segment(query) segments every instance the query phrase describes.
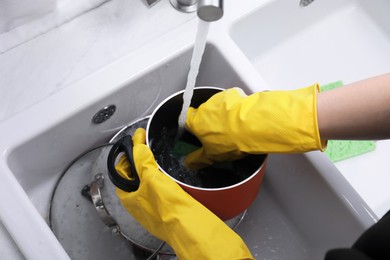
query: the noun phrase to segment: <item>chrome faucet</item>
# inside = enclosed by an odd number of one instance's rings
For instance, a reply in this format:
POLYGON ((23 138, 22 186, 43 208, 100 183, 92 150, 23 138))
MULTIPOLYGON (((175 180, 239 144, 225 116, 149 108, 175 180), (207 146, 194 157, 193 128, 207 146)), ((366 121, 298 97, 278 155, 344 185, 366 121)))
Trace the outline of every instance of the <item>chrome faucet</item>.
MULTIPOLYGON (((171 5, 180 11, 188 13, 197 11, 197 14, 200 19, 209 22, 215 21, 220 19, 223 15, 223 0, 170 0, 171 5)), ((149 8, 161 0, 143 0, 149 8)))
POLYGON ((184 12, 193 12, 197 11, 198 17, 203 20, 209 22, 219 20, 223 15, 223 0, 170 0, 171 4, 178 10, 184 12))
POLYGON ((195 12, 197 9, 197 0, 170 0, 171 5, 178 10, 182 12, 190 13, 191 12, 195 12))

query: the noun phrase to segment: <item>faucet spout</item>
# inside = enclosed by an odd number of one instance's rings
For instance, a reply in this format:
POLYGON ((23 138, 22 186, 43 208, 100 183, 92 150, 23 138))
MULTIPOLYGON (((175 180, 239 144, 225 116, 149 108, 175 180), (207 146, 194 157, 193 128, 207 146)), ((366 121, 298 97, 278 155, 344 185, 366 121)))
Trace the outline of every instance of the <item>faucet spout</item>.
POLYGON ((188 13, 197 11, 197 14, 200 19, 209 22, 215 21, 220 19, 223 15, 223 0, 170 0, 171 3, 177 10, 188 13))
POLYGON ((223 0, 198 0, 197 14, 199 18, 205 21, 210 22, 218 20, 223 16, 223 0))

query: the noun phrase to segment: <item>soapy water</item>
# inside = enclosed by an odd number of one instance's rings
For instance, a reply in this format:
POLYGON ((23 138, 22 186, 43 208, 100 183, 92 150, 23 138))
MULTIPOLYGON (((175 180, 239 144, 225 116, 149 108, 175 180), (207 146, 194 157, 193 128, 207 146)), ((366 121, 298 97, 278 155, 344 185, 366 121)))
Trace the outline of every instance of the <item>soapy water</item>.
POLYGON ((190 69, 188 74, 186 86, 183 95, 183 104, 181 112, 179 116, 178 123, 178 128, 179 130, 177 134, 178 138, 182 135, 185 129, 185 123, 187 115, 188 107, 189 109, 193 93, 196 82, 196 79, 198 74, 200 65, 204 51, 206 43, 208 33, 209 29, 209 22, 206 22, 199 19, 199 22, 194 46, 191 60, 190 65, 190 69))
POLYGON ((158 164, 168 174, 175 179, 189 185, 202 188, 220 188, 230 186, 240 182, 252 175, 259 167, 262 161, 261 159, 251 157, 247 157, 241 160, 218 163, 203 169, 195 171, 187 168, 184 163, 185 156, 179 156, 173 153, 174 142, 176 141, 177 129, 168 129, 164 127, 161 132, 161 135, 150 142, 151 148, 158 164))

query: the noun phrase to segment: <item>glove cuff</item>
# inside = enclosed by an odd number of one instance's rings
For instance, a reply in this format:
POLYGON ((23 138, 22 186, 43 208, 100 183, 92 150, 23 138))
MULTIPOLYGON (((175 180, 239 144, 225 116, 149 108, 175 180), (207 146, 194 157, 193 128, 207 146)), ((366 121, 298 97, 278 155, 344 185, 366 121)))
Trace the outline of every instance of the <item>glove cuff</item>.
MULTIPOLYGON (((253 94, 242 100, 240 107, 234 116, 238 116, 242 123, 240 127, 231 131, 236 131, 235 135, 239 140, 239 146, 241 151, 248 153, 291 153, 306 152, 314 150, 319 150, 323 151, 326 147, 326 141, 322 141, 320 137, 317 116, 317 94, 319 91, 319 85, 315 84, 308 87, 295 90, 285 91, 277 91, 261 92, 253 94), (268 136, 266 140, 262 139, 261 144, 256 140, 262 137, 258 135, 268 136)), ((237 119, 231 119, 237 121, 237 119)))

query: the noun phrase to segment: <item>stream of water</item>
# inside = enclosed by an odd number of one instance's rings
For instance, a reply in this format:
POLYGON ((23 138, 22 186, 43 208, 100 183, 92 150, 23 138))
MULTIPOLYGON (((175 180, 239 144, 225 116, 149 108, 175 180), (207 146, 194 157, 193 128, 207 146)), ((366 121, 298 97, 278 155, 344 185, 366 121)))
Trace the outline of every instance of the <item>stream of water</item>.
POLYGON ((191 101, 200 65, 204 51, 207 37, 209 29, 209 22, 206 22, 199 19, 199 22, 195 42, 194 46, 191 60, 189 74, 188 72, 187 82, 183 96, 183 104, 181 112, 179 116, 178 123, 178 132, 177 137, 181 138, 180 137, 183 133, 185 129, 185 125, 187 114, 188 109, 190 106, 191 101))

